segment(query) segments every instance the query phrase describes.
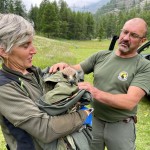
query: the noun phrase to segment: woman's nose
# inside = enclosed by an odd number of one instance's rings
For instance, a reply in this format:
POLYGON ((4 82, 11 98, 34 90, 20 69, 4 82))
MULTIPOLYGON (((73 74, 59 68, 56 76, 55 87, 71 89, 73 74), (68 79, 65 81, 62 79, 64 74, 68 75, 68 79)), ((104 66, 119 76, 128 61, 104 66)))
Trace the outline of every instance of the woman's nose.
POLYGON ((31 48, 31 52, 35 54, 37 53, 37 51, 35 47, 33 45, 31 48))

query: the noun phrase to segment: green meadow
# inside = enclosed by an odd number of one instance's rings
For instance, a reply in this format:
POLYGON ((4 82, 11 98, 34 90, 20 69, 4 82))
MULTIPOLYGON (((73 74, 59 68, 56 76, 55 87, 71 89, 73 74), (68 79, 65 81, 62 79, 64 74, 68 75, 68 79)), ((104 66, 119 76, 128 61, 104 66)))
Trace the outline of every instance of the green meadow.
MULTIPOLYGON (((110 40, 97 41, 98 40, 84 41, 76 41, 60 40, 56 40, 48 39, 43 37, 35 36, 34 43, 35 46, 37 50, 37 54, 34 57, 33 64, 42 68, 45 68, 46 66, 50 66, 56 63, 61 62, 66 62, 73 65, 78 63, 83 60, 89 56, 93 53, 97 52, 100 50, 104 50, 108 49, 110 42, 110 40)), ((138 112, 138 122, 136 125, 137 136, 136 143, 136 149, 139 150, 150 150, 150 104, 150 100, 149 100, 145 98, 139 103, 138 112)), ((6 150, 3 136, 0 129, 0 150, 6 150)), ((85 76, 85 81, 91 82, 92 83, 93 78, 92 74, 85 76)), ((150 48, 143 53, 150 53, 150 48)))

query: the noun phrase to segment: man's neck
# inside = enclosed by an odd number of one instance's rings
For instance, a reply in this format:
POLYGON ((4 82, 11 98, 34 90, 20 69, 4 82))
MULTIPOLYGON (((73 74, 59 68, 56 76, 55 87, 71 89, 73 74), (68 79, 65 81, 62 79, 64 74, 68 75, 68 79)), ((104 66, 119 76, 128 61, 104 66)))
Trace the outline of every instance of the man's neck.
POLYGON ((129 53, 124 53, 118 50, 116 50, 115 53, 116 55, 122 58, 131 58, 137 55, 139 53, 135 52, 129 53))

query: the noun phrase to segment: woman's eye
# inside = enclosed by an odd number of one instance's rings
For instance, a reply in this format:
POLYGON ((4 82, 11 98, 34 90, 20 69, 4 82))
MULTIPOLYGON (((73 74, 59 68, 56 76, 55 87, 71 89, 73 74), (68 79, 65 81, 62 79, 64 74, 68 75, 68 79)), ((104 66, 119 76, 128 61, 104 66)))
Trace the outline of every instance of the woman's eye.
POLYGON ((27 43, 22 45, 24 48, 28 48, 29 44, 27 43))

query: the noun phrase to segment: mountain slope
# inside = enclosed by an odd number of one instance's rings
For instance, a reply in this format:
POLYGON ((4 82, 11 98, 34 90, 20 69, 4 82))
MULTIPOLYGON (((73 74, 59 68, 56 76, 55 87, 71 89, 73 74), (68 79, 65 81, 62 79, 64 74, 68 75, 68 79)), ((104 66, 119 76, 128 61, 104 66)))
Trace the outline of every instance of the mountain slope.
POLYGON ((97 10, 96 14, 100 14, 99 15, 106 13, 119 11, 133 9, 131 8, 138 7, 143 8, 143 7, 147 1, 148 4, 150 1, 150 0, 111 0, 111 1, 107 3, 107 4, 103 6, 99 9, 97 10))
POLYGON ((93 3, 89 5, 84 5, 86 6, 79 8, 80 7, 75 8, 77 7, 70 8, 74 11, 77 11, 88 12, 86 11, 94 13, 100 8, 107 4, 107 3, 111 1, 109 0, 99 0, 99 2, 93 3))

